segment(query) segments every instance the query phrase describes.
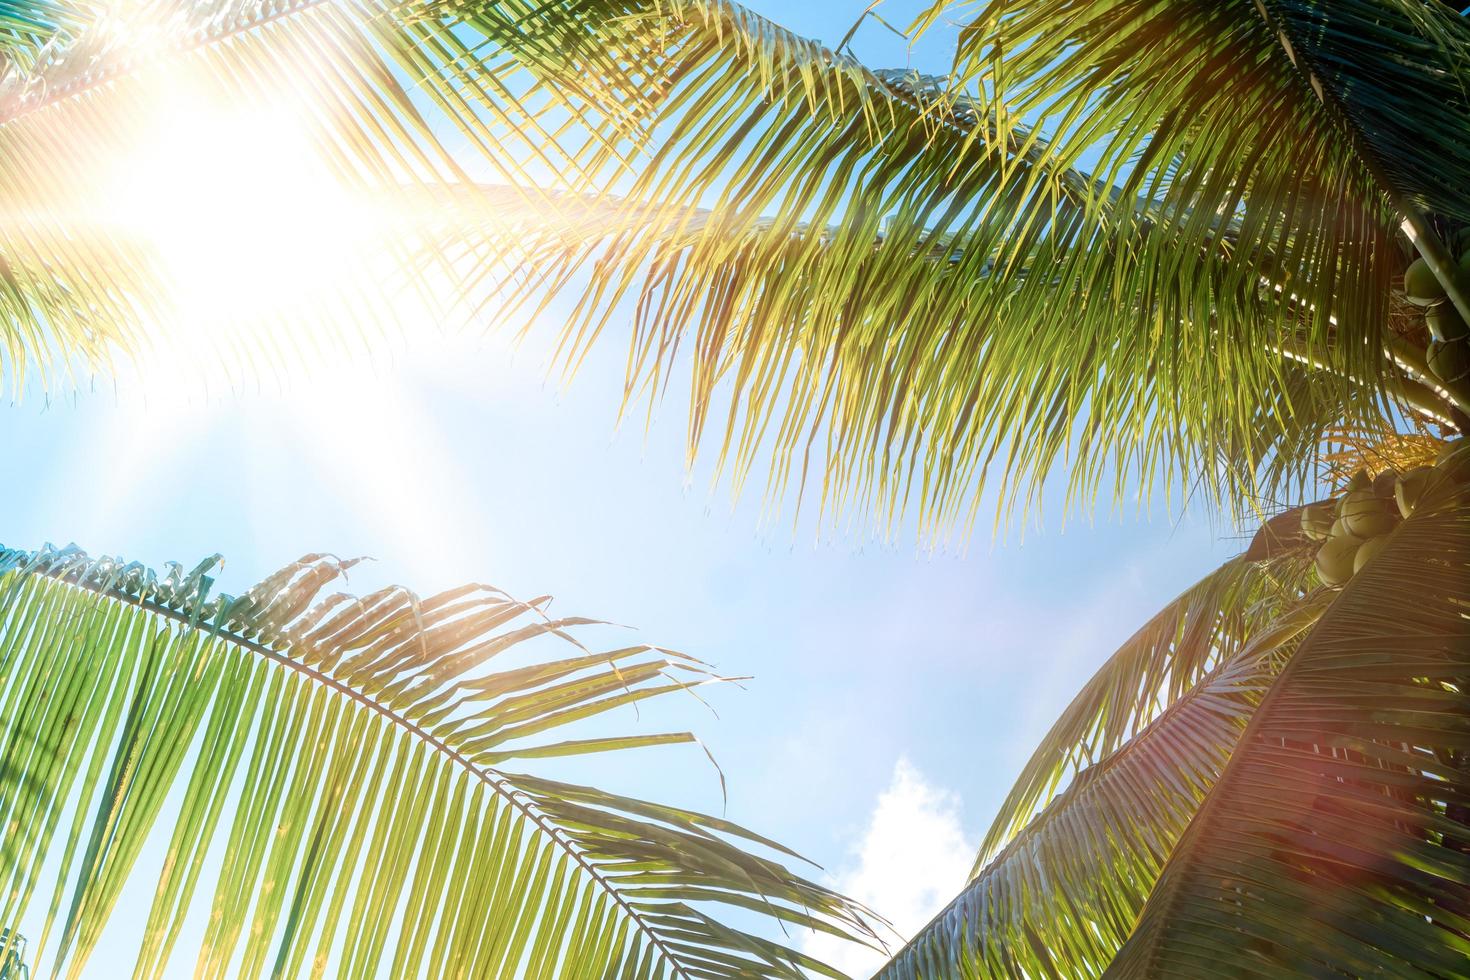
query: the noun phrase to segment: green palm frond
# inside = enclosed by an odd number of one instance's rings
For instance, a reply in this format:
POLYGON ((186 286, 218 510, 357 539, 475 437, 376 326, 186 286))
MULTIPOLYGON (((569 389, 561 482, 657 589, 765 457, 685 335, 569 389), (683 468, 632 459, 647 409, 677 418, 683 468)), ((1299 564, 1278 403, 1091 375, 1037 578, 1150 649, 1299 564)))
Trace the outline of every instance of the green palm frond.
MULTIPOLYGON (((1470 109, 1470 23, 1449 5, 1421 0, 1243 0, 1216 4, 1191 0, 1021 0, 937 2, 916 26, 963 13, 968 19, 956 58, 956 77, 983 90, 1004 119, 1037 121, 1055 136, 1046 153, 1059 163, 1095 158, 1098 172, 1174 214, 1232 216, 1235 254, 1308 304, 1320 323, 1333 316, 1344 346, 1366 344, 1375 351, 1388 308, 1389 283, 1404 263, 1392 242, 1401 221, 1425 254, 1442 250, 1434 225, 1439 219, 1460 238, 1470 201, 1464 190, 1470 159, 1462 135, 1470 109)), ((1182 224, 1180 249, 1208 247, 1215 237, 1205 220, 1182 224)))
POLYGON ((807 969, 839 976, 782 944, 720 921, 719 911, 874 940, 867 912, 782 866, 792 853, 725 820, 508 770, 537 759, 690 742, 688 733, 610 736, 586 732, 579 723, 618 708, 715 680, 699 661, 647 646, 592 652, 570 637, 587 620, 544 616, 544 599, 524 604, 479 584, 421 599, 396 586, 360 598, 327 590, 354 563, 310 555, 237 598, 211 594, 213 558, 188 573, 172 565, 165 574, 69 550, 4 553, 0 584, 0 820, 6 828, 0 920, 13 930, 19 922, 58 975, 79 975, 129 882, 157 880, 133 975, 156 976, 181 955, 192 956, 200 975, 449 976, 792 977, 807 969), (192 909, 209 910, 197 951, 176 948, 192 909), (525 644, 542 636, 566 643, 560 656, 527 655, 525 644), (167 841, 161 865, 148 840, 167 841))
POLYGON ((1016 834, 1039 818, 1036 813, 1068 778, 1096 767, 1131 743, 1158 715, 1197 690, 1205 677, 1243 654, 1269 625, 1298 603, 1307 585, 1308 562, 1297 554, 1262 563, 1236 557, 1188 589, 1131 636, 1087 682, 1035 749, 999 810, 983 842, 972 874, 979 875, 1016 834))
POLYGON ((1171 704, 1123 747, 1077 775, 1065 791, 1023 829, 878 975, 885 980, 931 977, 1039 977, 1078 978, 1099 976, 1123 944, 1166 859, 1228 759, 1255 706, 1301 637, 1320 614, 1328 596, 1318 592, 1255 633, 1248 644, 1171 704))
MULTIPOLYGON (((955 61, 957 78, 978 84, 1012 121, 1041 119, 1054 138, 1047 151, 1063 162, 1096 153, 1097 170, 1178 212, 1231 215, 1248 254, 1276 255, 1275 271, 1300 284, 1312 264, 1297 259, 1311 243, 1361 249, 1370 242, 1348 237, 1362 227, 1332 224, 1343 206, 1378 211, 1373 202, 1390 193, 1414 199, 1429 213, 1464 220, 1468 203, 1460 177, 1470 175, 1470 156, 1456 134, 1464 125, 1470 76, 1465 19, 1447 5, 1419 0, 1247 0, 1214 4, 1190 0, 952 0, 936 3, 915 26, 921 28, 944 16, 966 19, 955 61), (1280 204, 1315 198, 1316 222, 1287 228, 1301 243, 1279 253, 1269 236, 1244 211, 1261 189, 1280 204)), ((1331 300, 1324 289, 1312 299, 1331 300)))
POLYGON ((1447 486, 1419 507, 1333 602, 1262 700, 1226 769, 1173 853, 1108 976, 1260 976, 1348 974, 1405 977, 1464 977, 1470 957, 1470 806, 1466 798, 1467 729, 1464 688, 1470 676, 1470 500, 1462 487, 1447 486))
POLYGON ((1470 151, 1462 137, 1470 107, 1470 28, 1457 5, 1411 0, 1350 0, 1328 4, 1317 0, 1263 0, 1265 10, 1312 76, 1318 79, 1333 109, 1341 113, 1360 149, 1399 196, 1425 213, 1470 224, 1470 151))
MULTIPOLYGON (((882 977, 1273 977, 1291 975, 1464 977, 1470 938, 1470 801, 1465 800, 1467 762, 1465 688, 1470 679, 1470 489, 1442 479, 1344 590, 1302 591, 1284 575, 1280 593, 1252 605, 1258 614, 1274 606, 1277 615, 1241 626, 1239 637, 1195 630, 1205 650, 1220 648, 1204 678, 1165 700, 1162 669, 1152 685, 1164 707, 1140 730, 1125 723, 1153 700, 1135 701, 1141 650, 1184 664, 1206 661, 1199 648, 1159 642, 1179 628, 1180 610, 1167 610, 1139 634, 1149 642, 1119 652, 1069 709, 1004 805, 985 846, 1003 843, 965 889, 886 966, 882 977), (1117 734, 1095 762, 1067 767, 1079 730, 1097 742, 1110 720, 1117 734), (1071 772, 1065 789, 1034 817, 1035 800, 1071 772)), ((1185 593, 1195 601, 1220 593, 1234 562, 1185 593)))

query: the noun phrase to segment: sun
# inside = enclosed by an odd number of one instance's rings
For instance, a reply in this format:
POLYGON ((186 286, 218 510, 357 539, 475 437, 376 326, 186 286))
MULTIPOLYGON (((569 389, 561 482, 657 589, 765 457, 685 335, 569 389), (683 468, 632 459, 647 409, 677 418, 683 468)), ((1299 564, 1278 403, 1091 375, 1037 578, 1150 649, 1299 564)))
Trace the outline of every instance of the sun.
POLYGON ((107 182, 105 220, 113 234, 144 252, 164 294, 165 323, 152 324, 152 355, 191 364, 206 372, 210 363, 289 352, 330 345, 343 339, 331 323, 351 315, 352 294, 360 289, 367 251, 378 236, 372 202, 331 166, 330 149, 291 99, 234 106, 175 84, 159 95, 143 124, 131 127, 129 143, 115 157, 107 182))
POLYGON ((328 129, 291 93, 234 105, 208 86, 191 86, 184 75, 160 84, 145 115, 128 123, 100 187, 102 205, 90 220, 146 258, 161 293, 150 306, 144 348, 133 352, 112 372, 117 407, 100 426, 89 452, 127 445, 109 474, 119 494, 137 489, 178 461, 212 427, 227 421, 250 434, 239 450, 244 468, 268 473, 285 459, 305 469, 294 481, 331 487, 342 508, 362 512, 393 544, 432 556, 435 541, 453 541, 455 528, 473 527, 475 516, 446 478, 458 465, 446 446, 431 437, 424 383, 414 387, 394 363, 411 351, 424 371, 457 354, 421 291, 395 288, 389 244, 410 245, 421 224, 397 199, 345 169, 328 129), (394 445, 411 466, 382 467, 379 454, 384 445, 394 445), (373 315, 392 320, 393 333, 374 330, 373 315), (217 398, 230 388, 252 389, 245 398, 217 398), (168 439, 140 438, 167 422, 168 439))
POLYGON ((132 152, 119 159, 116 180, 117 218, 149 241, 159 252, 186 293, 209 300, 206 309, 191 312, 217 313, 220 298, 252 307, 271 292, 293 294, 310 289, 359 238, 366 213, 363 204, 331 171, 296 112, 281 104, 234 109, 175 94, 156 109, 151 125, 143 130, 132 152))

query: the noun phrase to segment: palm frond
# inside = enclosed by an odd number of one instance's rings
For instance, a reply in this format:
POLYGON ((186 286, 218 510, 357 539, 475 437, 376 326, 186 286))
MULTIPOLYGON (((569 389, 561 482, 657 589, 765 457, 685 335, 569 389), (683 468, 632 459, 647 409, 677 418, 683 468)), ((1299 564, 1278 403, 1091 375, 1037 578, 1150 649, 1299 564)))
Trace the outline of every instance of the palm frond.
MULTIPOLYGON (((1243 254, 1274 259, 1268 273, 1313 302, 1322 313, 1353 308, 1359 296, 1350 292, 1333 303, 1330 287, 1353 266, 1387 275, 1372 247, 1385 236, 1345 217, 1354 214, 1380 223, 1394 220, 1374 171, 1345 115, 1333 111, 1343 93, 1370 105, 1407 110, 1394 124, 1412 127, 1413 106, 1427 91, 1448 99, 1429 112, 1461 113, 1452 131, 1463 123, 1463 19, 1437 4, 1394 0, 1208 3, 1179 0, 937 2, 919 24, 977 7, 963 31, 955 65, 958 79, 980 86, 1010 120, 1037 120, 1055 136, 1046 151, 1062 162, 1096 153, 1099 171, 1175 213, 1232 215, 1243 254), (1311 54, 1336 66, 1338 89, 1314 94, 1307 77, 1312 67, 1291 62, 1309 34, 1311 54), (1309 253, 1330 246, 1342 253, 1320 269, 1309 253), (1283 40, 1279 22, 1284 16, 1292 36, 1283 40)), ((1441 163, 1430 150, 1443 135, 1404 140, 1382 139, 1384 152, 1441 163)), ((1381 289, 1365 312, 1383 313, 1389 290, 1381 289)), ((1379 324, 1384 316, 1342 317, 1359 327, 1379 324)), ((1465 154, 1459 145, 1447 157, 1451 174, 1465 154)), ((1193 237, 1210 233, 1207 227, 1194 227, 1193 237)))
MULTIPOLYGON (((589 260, 600 281, 572 330, 573 354, 600 331, 624 296, 636 309, 632 372, 659 390, 682 351, 693 360, 691 450, 714 424, 721 458, 733 454, 737 485, 765 439, 774 455, 776 480, 822 480, 824 502, 863 499, 882 514, 912 502, 926 516, 973 517, 974 491, 988 477, 1029 496, 1048 472, 1069 466, 1077 498, 1089 496, 1109 473, 1176 478, 1182 470, 1246 496, 1255 490, 1238 466, 1264 428, 1316 433, 1325 424, 1288 381, 1301 372, 1283 348, 1303 349, 1319 367, 1314 393, 1338 416, 1376 417, 1369 397, 1383 381, 1374 325, 1340 348, 1328 310, 1263 285, 1261 261, 1278 249, 1274 240, 1251 251, 1230 208, 1185 210, 1077 173, 1028 130, 1014 128, 987 103, 942 92, 925 78, 870 71, 726 3, 659 4, 643 32, 670 63, 645 126, 647 152, 628 194, 682 209, 709 200, 717 218, 691 235, 632 228, 589 260)), ((1303 253, 1276 263, 1329 264, 1340 294, 1367 295, 1367 280, 1345 258, 1303 253)), ((1376 297, 1366 322, 1381 323, 1388 281, 1376 297)), ((615 30, 633 32, 639 21, 625 14, 615 30)), ((1301 457, 1277 457, 1301 473, 1301 457)), ((1369 244, 1391 251, 1391 234, 1369 244)))
MULTIPOLYGON (((1470 110, 1470 22, 1447 5, 1419 0, 1297 0, 1207 3, 1190 0, 1108 0, 1090 4, 1062 0, 939 0, 915 26, 967 11, 954 69, 960 82, 982 90, 1001 118, 1037 123, 1055 136, 1045 153, 1059 164, 1096 158, 1098 172, 1174 214, 1231 216, 1237 255, 1307 304, 1316 318, 1334 319, 1342 343, 1378 349, 1392 280, 1404 264, 1393 238, 1401 222, 1432 263, 1453 262, 1438 240, 1463 238, 1470 155, 1460 137, 1470 110)), ((1206 221, 1181 225, 1178 247, 1192 251, 1214 239, 1206 221)))
MULTIPOLYGON (((1345 221, 1362 231, 1355 248, 1390 249, 1374 221, 1320 212, 1331 188, 1289 198, 1288 217, 1246 221, 1219 193, 1209 207, 1089 174, 989 103, 909 72, 872 71, 728 3, 575 1, 483 4, 436 0, 420 4, 171 7, 142 57, 111 35, 77 42, 7 101, 0 141, 18 162, 5 204, 30 216, 0 242, 10 273, 8 362, 104 364, 109 351, 143 343, 140 331, 162 308, 158 271, 128 243, 76 234, 59 209, 150 97, 141 80, 187 69, 241 101, 275 96, 283 72, 306 71, 296 106, 344 181, 367 196, 391 194, 396 185, 507 181, 560 232, 525 239, 474 226, 397 252, 435 258, 435 279, 409 279, 445 302, 529 301, 533 314, 557 295, 577 302, 562 343, 569 368, 609 325, 630 318, 629 392, 663 392, 677 370, 691 370, 689 450, 713 441, 736 486, 769 454, 771 489, 820 485, 824 509, 864 506, 885 520, 911 506, 929 529, 973 520, 983 484, 1001 483, 1003 506, 1036 501, 1046 475, 1067 469, 1073 501, 1087 499, 1106 482, 1158 477, 1170 495, 1188 478, 1240 505, 1311 473, 1303 452, 1328 425, 1378 421, 1385 378, 1375 338, 1386 288, 1345 250, 1312 250, 1291 223, 1345 221), (619 215, 590 229, 564 210, 572 198, 619 215), (1350 338, 1331 322, 1357 304, 1350 338)), ((372 298, 382 276, 364 272, 360 301, 313 312, 344 321, 382 319, 372 298)))
POLYGON ((791 852, 726 820, 508 770, 544 758, 689 742, 688 732, 603 736, 578 724, 614 709, 715 680, 702 663, 646 645, 592 652, 570 636, 586 619, 544 616, 545 599, 520 603, 487 586, 471 585, 423 599, 395 586, 359 598, 327 590, 354 563, 310 555, 238 597, 211 594, 213 557, 189 572, 171 565, 166 574, 69 550, 4 553, 0 581, 0 819, 6 827, 0 920, 13 930, 21 922, 56 974, 79 975, 130 881, 157 879, 133 973, 156 977, 180 955, 194 956, 199 975, 374 975, 389 964, 393 976, 801 977, 803 968, 839 976, 784 945, 718 920, 719 913, 874 939, 866 911, 783 867, 791 852), (198 950, 177 949, 181 928, 195 908, 208 908, 198 950), (538 636, 565 644, 561 656, 526 655, 538 636), (168 842, 161 865, 148 840, 168 842))
POLYGON ((1039 818, 1038 811, 1071 776, 1091 770, 1131 743, 1161 713, 1197 689, 1205 677, 1242 655, 1262 631, 1298 602, 1306 587, 1309 562, 1300 555, 1287 555, 1264 563, 1236 557, 1189 588, 1131 636, 1087 682, 1035 749, 999 810, 981 846, 973 874, 979 875, 1016 834, 1039 818))
POLYGON ((22 74, 31 70, 37 61, 45 57, 47 51, 66 43, 72 35, 96 10, 88 11, 88 5, 61 3, 54 0, 5 0, 0 6, 0 91, 12 85, 22 74))
POLYGON ((1470 22, 1449 4, 1396 0, 1353 0, 1325 3, 1320 0, 1263 0, 1265 9, 1303 65, 1323 88, 1323 95, 1349 126, 1360 153, 1371 161, 1396 194, 1423 213, 1470 225, 1470 151, 1462 137, 1470 111, 1470 22))
POLYGON ((1266 694, 1225 770, 1175 849, 1108 976, 1275 976, 1337 973, 1409 977, 1463 976, 1470 953, 1470 808, 1467 804, 1465 683, 1470 676, 1470 501, 1464 488, 1448 484, 1418 507, 1334 601, 1266 694))
POLYGON ((1318 591, 1254 634, 1247 645, 1170 705, 1120 749, 1084 771, 1034 819, 878 975, 885 980, 931 977, 1052 977, 1067 980, 1099 976, 1123 944, 1168 855, 1228 759, 1254 707, 1303 634, 1321 613, 1328 596, 1318 591))

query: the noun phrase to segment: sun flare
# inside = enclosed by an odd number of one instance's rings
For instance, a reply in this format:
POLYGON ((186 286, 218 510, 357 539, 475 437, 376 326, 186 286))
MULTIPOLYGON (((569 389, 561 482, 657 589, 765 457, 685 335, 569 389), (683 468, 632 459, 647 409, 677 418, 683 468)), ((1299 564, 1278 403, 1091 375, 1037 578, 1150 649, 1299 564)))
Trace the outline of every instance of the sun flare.
POLYGON ((114 185, 115 219, 157 253, 177 294, 181 314, 193 321, 267 313, 326 284, 362 231, 362 212, 345 186, 331 174, 294 114, 280 107, 229 110, 200 99, 174 99, 162 105, 132 152, 120 159, 114 185))
POLYGON ((326 319, 311 307, 342 290, 351 274, 352 250, 365 231, 363 213, 346 187, 332 174, 296 116, 283 106, 231 108, 203 98, 173 97, 161 102, 129 153, 121 154, 112 182, 113 222, 155 260, 176 314, 165 344, 192 360, 213 360, 212 355, 244 339, 319 343, 326 319))

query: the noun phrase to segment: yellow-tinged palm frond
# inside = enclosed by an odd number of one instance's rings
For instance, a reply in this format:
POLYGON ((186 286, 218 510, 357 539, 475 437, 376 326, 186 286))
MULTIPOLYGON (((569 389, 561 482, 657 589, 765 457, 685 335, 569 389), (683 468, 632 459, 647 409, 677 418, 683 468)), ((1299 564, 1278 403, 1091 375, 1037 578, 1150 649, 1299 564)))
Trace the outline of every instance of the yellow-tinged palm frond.
POLYGON ((1254 634, 1249 642, 1171 704, 1121 748, 1079 773, 1067 788, 1038 815, 878 974, 884 980, 930 977, 1065 977, 1073 980, 1100 975, 1123 944, 1168 855, 1223 768, 1255 705, 1331 597, 1318 591, 1254 634))
POLYGON ((726 820, 507 770, 537 759, 693 741, 688 733, 606 736, 586 732, 574 723, 715 679, 700 662, 647 646, 592 652, 568 634, 587 620, 544 616, 544 599, 520 603, 487 586, 471 585, 423 599, 395 586, 359 598, 327 591, 352 563, 310 555, 238 597, 211 594, 213 558, 187 573, 176 565, 160 576, 140 566, 50 549, 36 554, 6 551, 0 571, 0 823, 6 826, 0 918, 11 930, 20 922, 55 974, 78 975, 130 881, 157 879, 133 974, 153 977, 181 957, 194 957, 199 975, 468 976, 599 977, 803 977, 802 969, 840 976, 777 942, 719 921, 719 910, 874 940, 866 911, 783 867, 791 852, 726 820), (208 907, 198 949, 179 949, 180 926, 208 907), (542 636, 565 644, 562 655, 526 655, 522 644, 542 636), (168 841, 163 860, 143 845, 154 838, 168 841))
MULTIPOLYGON (((607 4, 602 35, 639 37, 667 63, 651 90, 650 119, 625 145, 646 152, 628 181, 628 195, 679 211, 708 203, 715 215, 693 233, 635 226, 588 256, 595 280, 572 327, 573 357, 615 314, 619 297, 636 303, 632 372, 659 390, 682 352, 693 359, 691 448, 713 424, 722 453, 733 454, 737 484, 765 443, 774 451, 776 481, 823 482, 825 498, 839 504, 861 496, 885 515, 910 502, 931 519, 972 515, 978 480, 1001 478, 1013 493, 1032 494, 1043 474, 1067 465, 1078 497, 1090 495, 1110 470, 1120 482, 1185 471, 1208 487, 1252 495, 1251 445, 1276 429, 1294 449, 1272 463, 1299 475, 1308 467, 1294 445, 1339 417, 1376 417, 1371 397, 1386 373, 1377 337, 1390 283, 1369 299, 1372 285, 1342 255, 1300 252, 1294 275, 1352 281, 1363 330, 1343 344, 1329 314, 1262 275, 1278 244, 1249 251, 1230 209, 1188 211, 1088 178, 1055 159, 1033 133, 1001 125, 985 103, 951 94, 912 74, 873 72, 725 3, 607 4), (1312 400, 1300 395, 1301 359, 1315 366, 1312 400)), ((1285 229, 1329 190, 1286 200, 1272 227, 1285 229)), ((1397 258, 1390 231, 1369 244, 1397 258)), ((565 6, 549 5, 544 16, 564 20, 565 6)))
MULTIPOLYGON (((1001 481, 1007 503, 1034 500, 1047 473, 1070 469, 1073 500, 1087 499, 1107 478, 1187 480, 1244 501, 1306 479, 1316 438, 1330 424, 1380 419, 1375 395, 1385 385, 1445 418, 1443 399, 1382 362, 1378 329, 1392 244, 1375 218, 1346 215, 1378 260, 1363 276, 1354 251, 1310 249, 1295 226, 1314 226, 1339 174, 1272 203, 1271 236, 1227 207, 1188 207, 1140 187, 1096 181, 987 104, 910 73, 872 71, 726 2, 343 2, 275 6, 140 4, 159 13, 149 32, 84 34, 7 99, 0 144, 17 161, 4 202, 40 200, 0 243, 10 271, 8 371, 25 361, 102 364, 112 349, 138 346, 170 293, 147 254, 121 240, 76 234, 61 207, 149 98, 144 81, 197 76, 241 104, 280 97, 281 82, 303 75, 289 100, 339 179, 365 197, 497 179, 545 215, 546 234, 527 238, 470 222, 445 239, 411 234, 386 251, 431 298, 470 301, 577 299, 563 348, 572 366, 609 322, 633 319, 628 385, 660 391, 687 357, 692 363, 690 451, 711 433, 739 484, 762 454, 772 454, 772 486, 821 484, 824 506, 864 503, 887 517, 910 505, 932 526, 973 517, 981 482, 1001 481), (579 200, 616 216, 592 229, 567 212, 579 200), (1334 307, 1293 285, 1333 283, 1334 307)), ((351 324, 382 319, 380 271, 357 268, 345 301, 310 313, 351 324)))
MULTIPOLYGON (((1312 223, 1290 229, 1300 240, 1298 247, 1335 245, 1356 260, 1371 259, 1365 228, 1333 223, 1341 208, 1376 210, 1413 205, 1425 214, 1462 222, 1470 220, 1470 159, 1460 138, 1470 101, 1470 27, 1452 5, 1422 0, 1243 0, 1212 4, 1193 0, 939 0, 915 26, 957 16, 966 20, 955 62, 957 78, 980 84, 1012 120, 1042 114, 1055 138, 1047 152, 1069 161, 1091 150, 1098 155, 1098 172, 1119 177, 1125 187, 1159 192, 1172 208, 1196 211, 1229 202, 1224 214, 1241 215, 1262 182, 1283 203, 1312 193, 1321 209, 1312 223)), ((1276 252, 1258 217, 1237 219, 1243 242, 1276 252)), ((1296 252, 1277 253, 1279 273, 1298 272, 1296 252)), ((1318 282, 1312 299, 1331 304, 1326 282, 1318 282)))
POLYGON ((1267 977, 1342 972, 1360 976, 1463 977, 1470 961, 1470 807, 1467 803, 1466 685, 1470 674, 1470 493, 1447 485, 1416 509, 1327 610, 1262 700, 1223 774, 1175 849, 1107 977, 1199 976, 1267 977))

